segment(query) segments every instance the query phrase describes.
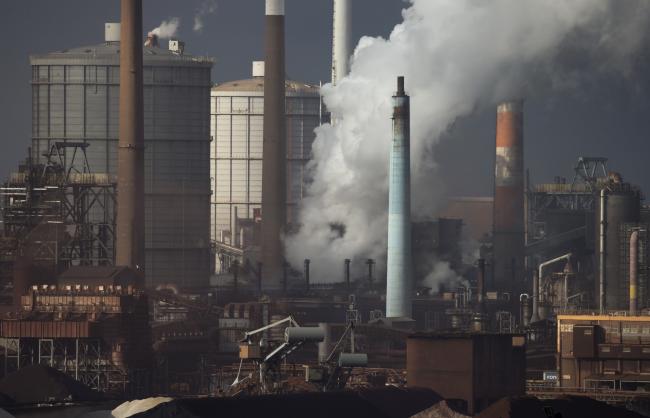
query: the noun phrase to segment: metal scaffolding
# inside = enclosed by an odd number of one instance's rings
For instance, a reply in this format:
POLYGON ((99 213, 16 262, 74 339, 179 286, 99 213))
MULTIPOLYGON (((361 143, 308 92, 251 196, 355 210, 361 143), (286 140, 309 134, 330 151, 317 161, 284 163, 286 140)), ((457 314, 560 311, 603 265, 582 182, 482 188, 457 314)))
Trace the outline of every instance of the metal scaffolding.
POLYGON ((91 172, 86 152, 89 144, 82 142, 54 142, 46 155, 46 164, 32 164, 31 154, 17 173, 13 173, 0 190, 4 242, 14 255, 17 250, 28 254, 33 261, 55 266, 59 270, 75 265, 112 265, 114 256, 115 214, 116 185, 113 176, 91 172))
POLYGON ((110 358, 110 351, 103 346, 101 339, 91 338, 4 338, 0 339, 0 354, 3 360, 3 377, 26 366, 38 364, 46 365, 67 374, 91 388, 103 392, 124 392, 130 379, 127 373, 114 365, 110 358))
MULTIPOLYGON (((553 183, 535 185, 534 189, 527 186, 527 244, 530 245, 537 241, 548 239, 546 228, 545 214, 549 211, 584 212, 594 212, 597 198, 594 193, 603 184, 607 181, 608 175, 606 163, 608 159, 599 157, 580 157, 574 168, 574 177, 571 183, 567 183, 565 178, 557 177, 553 183)), ((583 235, 585 231, 576 231, 573 235, 569 234, 566 238, 571 239, 576 235, 583 235)))

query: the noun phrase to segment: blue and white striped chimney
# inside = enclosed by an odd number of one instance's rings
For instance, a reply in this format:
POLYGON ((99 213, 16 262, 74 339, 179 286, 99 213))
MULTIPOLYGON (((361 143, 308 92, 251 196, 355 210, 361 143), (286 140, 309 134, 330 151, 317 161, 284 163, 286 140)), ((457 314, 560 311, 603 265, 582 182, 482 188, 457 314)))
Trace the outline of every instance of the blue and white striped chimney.
POLYGON ((397 92, 393 98, 393 137, 390 158, 388 234, 386 317, 391 318, 410 318, 412 314, 412 256, 411 252, 410 155, 410 98, 404 92, 404 77, 398 77, 398 85, 397 92))

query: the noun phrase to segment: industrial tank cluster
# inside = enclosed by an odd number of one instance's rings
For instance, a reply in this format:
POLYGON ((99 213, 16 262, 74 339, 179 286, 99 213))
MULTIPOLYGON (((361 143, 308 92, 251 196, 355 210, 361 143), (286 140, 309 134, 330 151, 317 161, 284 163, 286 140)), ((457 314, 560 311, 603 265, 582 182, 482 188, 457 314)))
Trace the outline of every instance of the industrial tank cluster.
MULTIPOLYGON (((572 183, 558 178, 553 184, 529 185, 524 174, 524 101, 515 98, 496 106, 494 198, 482 201, 480 212, 462 205, 477 201, 460 198, 444 218, 415 222, 411 219, 410 106, 407 80, 396 73, 387 208, 386 275, 379 260, 366 260, 368 276, 350 277, 351 255, 341 262, 341 281, 327 284, 310 282, 310 259, 304 260, 304 271, 293 271, 287 263, 282 237, 297 224, 297 208, 309 181, 307 170, 316 127, 329 119, 316 85, 285 79, 285 1, 266 0, 265 62, 254 62, 252 78, 211 85, 212 59, 187 55, 184 43, 173 39, 165 49, 151 32, 142 46, 142 1, 122 0, 122 24, 105 24, 105 43, 32 57, 33 124, 32 147, 27 161, 5 186, 3 216, 13 215, 15 240, 30 251, 14 247, 14 309, 2 322, 5 364, 18 369, 31 360, 67 371, 70 364, 82 379, 100 376, 96 388, 104 391, 112 380, 136 392, 147 384, 165 392, 188 386, 197 393, 243 387, 253 393, 281 392, 283 373, 294 378, 301 373, 324 388, 345 387, 354 367, 377 366, 377 370, 360 372, 368 385, 377 372, 385 383, 404 384, 390 369, 410 367, 412 378, 443 392, 448 384, 438 377, 448 362, 429 361, 428 348, 478 350, 486 356, 473 356, 471 370, 483 370, 495 358, 494 372, 509 370, 504 389, 492 382, 491 373, 464 373, 458 387, 491 386, 485 393, 464 394, 468 412, 486 407, 497 395, 523 393, 524 374, 538 380, 543 370, 571 371, 557 380, 578 383, 575 373, 604 382, 597 369, 640 376, 645 373, 646 323, 636 318, 650 307, 648 275, 648 211, 642 207, 640 191, 606 169, 604 158, 579 158, 572 183), (490 218, 475 261, 464 260, 461 249, 464 224, 479 225, 472 217, 490 218), (286 356, 317 341, 321 361, 297 372, 286 365, 286 356), (449 288, 430 289, 424 285, 434 257, 458 277, 449 288), (258 387, 241 378, 243 361, 233 367, 238 349, 240 359, 252 361, 258 387), (153 335, 158 371, 138 377, 139 363, 151 366, 149 335, 153 335), (617 322, 618 334, 611 329, 609 315, 632 315, 617 322), (72 196, 64 211, 51 203, 63 196, 72 196), (43 258, 42 244, 52 241, 55 254, 43 258), (622 361, 614 371, 611 360, 638 360, 637 369, 622 361), (524 372, 525 353, 530 348, 534 364, 524 372), (66 238, 66 258, 59 258, 61 236, 66 238), (89 205, 88 196, 101 196, 102 205, 89 205), (368 353, 354 353, 356 338, 368 353), (450 334, 417 334, 406 341, 413 330, 450 334), (94 350, 94 358, 79 358, 77 354, 94 350), (40 223, 20 225, 33 214, 40 223), (39 352, 38 359, 23 355, 24 351, 39 352), (153 311, 155 326, 150 328, 148 310, 153 311), (52 269, 37 274, 37 263, 52 269), (76 164, 78 151, 84 155, 84 164, 76 164), (601 316, 562 316, 598 312, 601 316), (585 344, 590 350, 568 350, 585 344), (582 325, 595 326, 588 335, 582 325), (320 327, 297 327, 298 322, 320 327), (339 349, 339 362, 331 361, 339 349)), ((338 83, 350 69, 350 1, 339 0, 334 3, 332 82, 338 83)), ((471 354, 450 355, 449 363, 464 370, 471 354)))

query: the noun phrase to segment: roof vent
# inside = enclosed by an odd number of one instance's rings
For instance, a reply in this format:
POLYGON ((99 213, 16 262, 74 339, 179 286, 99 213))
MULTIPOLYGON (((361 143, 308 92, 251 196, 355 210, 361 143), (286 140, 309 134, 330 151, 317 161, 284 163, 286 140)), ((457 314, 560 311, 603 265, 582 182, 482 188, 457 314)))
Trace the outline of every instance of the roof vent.
POLYGON ((173 39, 169 39, 169 51, 170 51, 176 54, 181 55, 183 54, 185 46, 185 43, 181 41, 173 39))
POLYGON ((112 42, 120 42, 120 37, 121 23, 105 23, 105 42, 109 43, 112 42))
POLYGON ((265 75, 265 65, 264 61, 253 61, 252 66, 252 76, 255 77, 264 77, 265 75))

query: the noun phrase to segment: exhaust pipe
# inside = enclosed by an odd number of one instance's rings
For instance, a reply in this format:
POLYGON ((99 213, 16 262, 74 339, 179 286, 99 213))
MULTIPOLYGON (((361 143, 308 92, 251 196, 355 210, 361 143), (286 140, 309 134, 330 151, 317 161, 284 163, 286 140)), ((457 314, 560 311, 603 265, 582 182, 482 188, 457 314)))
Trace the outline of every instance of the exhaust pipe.
POLYGON ((637 291, 638 285, 638 264, 639 242, 639 231, 637 229, 631 233, 630 240, 630 244, 629 269, 630 273, 629 292, 629 308, 631 316, 636 316, 638 311, 638 295, 637 291))

